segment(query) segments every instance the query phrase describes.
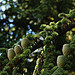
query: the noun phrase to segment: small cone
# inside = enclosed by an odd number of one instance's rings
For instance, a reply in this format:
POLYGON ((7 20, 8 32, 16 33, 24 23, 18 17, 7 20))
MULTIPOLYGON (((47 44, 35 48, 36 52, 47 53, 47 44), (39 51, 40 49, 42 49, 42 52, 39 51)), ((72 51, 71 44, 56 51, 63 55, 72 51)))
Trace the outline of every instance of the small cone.
POLYGON ((65 63, 65 57, 63 55, 59 55, 57 58, 57 66, 59 67, 63 67, 65 63))
POLYGON ((8 49, 8 59, 11 60, 12 60, 15 55, 14 50, 15 49, 12 48, 8 49))
POLYGON ((21 41, 21 45, 24 50, 29 44, 29 40, 27 38, 23 38, 21 41))
POLYGON ((21 46, 20 45, 16 45, 14 48, 14 51, 16 55, 21 53, 21 46))
POLYGON ((70 54, 70 45, 68 44, 64 44, 62 50, 64 56, 66 56, 70 54))

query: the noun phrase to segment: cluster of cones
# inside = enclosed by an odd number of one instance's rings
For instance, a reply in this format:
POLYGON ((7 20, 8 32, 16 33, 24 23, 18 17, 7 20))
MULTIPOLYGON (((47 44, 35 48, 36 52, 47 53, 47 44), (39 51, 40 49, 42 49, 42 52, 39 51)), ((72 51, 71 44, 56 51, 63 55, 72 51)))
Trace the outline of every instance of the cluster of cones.
POLYGON ((70 45, 68 44, 64 44, 62 49, 63 55, 59 55, 57 58, 57 66, 59 67, 63 67, 65 64, 65 57, 67 57, 70 53, 71 52, 70 45))
POLYGON ((11 60, 13 59, 15 55, 20 54, 21 54, 21 53, 29 44, 29 40, 27 38, 23 38, 21 41, 21 47, 20 45, 16 45, 14 48, 10 48, 8 49, 8 53, 7 56, 8 54, 8 59, 11 60))

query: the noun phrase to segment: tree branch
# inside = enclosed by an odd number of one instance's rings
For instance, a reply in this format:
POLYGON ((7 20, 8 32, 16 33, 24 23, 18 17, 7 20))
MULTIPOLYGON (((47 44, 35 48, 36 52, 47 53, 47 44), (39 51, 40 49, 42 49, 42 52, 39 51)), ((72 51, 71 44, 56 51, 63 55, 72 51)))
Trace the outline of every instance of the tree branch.
POLYGON ((58 35, 63 35, 64 34, 68 31, 75 27, 75 22, 70 23, 68 26, 67 25, 65 29, 64 26, 61 30, 61 32, 58 30, 59 31, 55 30, 60 34, 58 35))

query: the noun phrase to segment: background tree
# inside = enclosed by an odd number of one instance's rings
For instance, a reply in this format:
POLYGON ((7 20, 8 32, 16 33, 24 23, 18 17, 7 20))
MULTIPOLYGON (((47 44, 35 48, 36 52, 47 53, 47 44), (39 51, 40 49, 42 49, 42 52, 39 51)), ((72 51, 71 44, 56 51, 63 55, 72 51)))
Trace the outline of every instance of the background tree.
POLYGON ((0 4, 1 8, 2 8, 0 13, 3 14, 0 17, 1 17, 0 24, 0 32, 3 34, 0 34, 1 37, 3 37, 5 38, 1 38, 1 46, 10 47, 24 35, 26 35, 26 32, 30 30, 30 32, 34 33, 33 34, 40 31, 40 25, 46 23, 44 24, 48 24, 52 21, 56 21, 55 22, 59 20, 59 18, 57 17, 59 13, 63 12, 64 13, 68 13, 69 10, 74 8, 74 1, 72 0, 53 0, 55 1, 51 0, 39 0, 35 1, 29 0, 20 0, 22 1, 16 0, 1 0, 0 4), (7 45, 5 44, 6 42, 7 44, 7 45), (6 39, 5 37, 6 36, 6 39))
MULTIPOLYGON (((73 33, 71 37, 72 38, 74 34, 74 29, 71 28, 74 28, 75 26, 75 22, 74 24, 75 18, 74 20, 75 14, 75 9, 73 9, 75 4, 75 2, 72 0, 54 0, 56 1, 50 0, 38 0, 34 1, 30 0, 20 0, 22 1, 16 0, 7 0, 5 1, 1 1, 1 6, 5 5, 6 6, 6 9, 1 11, 1 13, 0 18, 1 16, 0 25, 0 30, 1 44, 0 46, 3 47, 7 47, 5 48, 0 48, 2 49, 0 51, 1 55, 1 59, 0 60, 3 60, 0 64, 1 66, 1 70, 0 68, 1 74, 1 75, 4 74, 15 75, 24 74, 22 73, 29 75, 41 75, 39 74, 45 75, 56 74, 56 71, 59 71, 59 69, 56 65, 56 60, 58 55, 62 54, 61 50, 64 43, 69 43, 71 42, 72 44, 71 48, 73 47, 74 43, 69 40, 73 40, 68 38, 70 37, 66 37, 66 32, 69 31, 67 34, 67 35, 71 35, 70 31, 71 32, 73 33), (11 48, 11 47, 14 48, 14 46, 18 44, 21 45, 20 40, 21 42, 22 37, 26 37, 31 41, 28 47, 22 51, 20 55, 16 55, 9 63, 7 56, 7 53, 8 51, 6 48, 11 48), (40 52, 34 52, 37 48, 40 52), (41 48, 45 45, 44 49, 41 48), (68 30, 72 30, 71 29, 73 30, 73 32, 68 30), (53 71, 50 69, 54 68, 53 71), (7 6, 8 6, 10 7, 7 8, 7 6), (6 58, 6 61, 3 61, 5 60, 6 58), (59 16, 60 18, 57 17, 59 16), (37 59, 37 63, 36 61, 37 59), (72 9, 74 10, 71 10, 72 9), (60 13, 62 14, 59 14, 60 13)), ((66 59, 70 61, 69 62, 68 67, 61 68, 61 69, 60 73, 63 69, 63 73, 60 74, 60 75, 65 73, 65 69, 67 72, 66 74, 73 72, 73 74, 75 70, 73 69, 72 68, 73 65, 71 65, 72 64, 74 63, 74 60, 70 60, 69 58, 66 59), (70 64, 70 66, 69 65, 70 64)), ((74 54, 72 51, 71 56, 72 59, 74 55, 74 54)))

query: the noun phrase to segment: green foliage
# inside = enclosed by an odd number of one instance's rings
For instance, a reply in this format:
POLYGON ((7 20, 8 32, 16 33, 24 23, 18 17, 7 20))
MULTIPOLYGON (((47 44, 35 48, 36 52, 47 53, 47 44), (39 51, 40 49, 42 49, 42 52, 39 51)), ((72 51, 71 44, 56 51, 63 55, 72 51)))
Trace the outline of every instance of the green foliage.
POLYGON ((1 75, 8 75, 7 71, 2 71, 0 74, 1 75))
MULTIPOLYGON (((59 18, 57 16, 58 14, 63 12, 64 13, 68 12, 70 9, 73 9, 75 4, 73 0, 65 0, 67 1, 63 0, 38 0, 34 1, 30 0, 27 0, 23 1, 25 0, 18 1, 20 0, 14 1, 10 1, 4 0, 6 1, 3 5, 3 1, 1 4, 2 7, 5 3, 6 7, 7 8, 8 6, 6 5, 9 5, 10 6, 9 8, 4 11, 0 12, 2 13, 1 15, 2 17, 0 19, 3 19, 1 20, 0 21, 0 37, 2 37, 0 41, 1 41, 1 46, 4 46, 9 48, 10 47, 14 44, 15 44, 16 40, 18 42, 20 38, 22 38, 23 35, 26 35, 26 32, 30 30, 29 29, 32 29, 31 34, 34 30, 34 32, 38 32, 39 31, 40 33, 40 25, 43 24, 45 25, 50 23, 52 21, 58 21, 59 18), (3 15, 7 16, 6 17, 5 19, 3 15), (28 28, 28 24, 31 27, 29 28, 28 28), (13 20, 11 23, 10 20, 13 20), (14 25, 11 27, 9 26, 14 25), (5 44, 6 42, 7 44, 7 45, 5 44)), ((69 12, 74 12, 74 10, 72 10, 69 12)), ((70 14, 73 16, 74 18, 74 14, 70 14)))
POLYGON ((52 26, 47 25, 45 29, 45 31, 48 31, 53 30, 52 26))
POLYGON ((49 63, 49 68, 53 68, 54 66, 54 64, 53 63, 49 63))
POLYGON ((3 70, 5 71, 9 71, 10 69, 10 67, 9 66, 5 66, 3 70))
POLYGON ((24 57, 28 57, 31 52, 31 50, 30 49, 26 49, 23 53, 24 57))
POLYGON ((75 50, 75 36, 74 34, 73 39, 70 44, 71 49, 74 50, 75 50))
POLYGON ((40 27, 40 29, 44 29, 46 26, 46 24, 42 24, 40 27))
POLYGON ((18 73, 18 67, 14 67, 14 71, 13 69, 12 75, 20 75, 20 73, 18 73))
POLYGON ((64 72, 64 75, 68 75, 69 73, 66 69, 64 72))
POLYGON ((0 48, 0 52, 3 53, 3 52, 7 52, 7 48, 0 48))
POLYGON ((41 74, 42 75, 51 75, 51 74, 48 68, 44 68, 46 69, 42 69, 41 74))
POLYGON ((75 19, 75 9, 73 9, 74 7, 74 1, 72 0, 18 0, 15 2, 11 1, 7 1, 6 4, 10 5, 10 8, 5 11, 3 11, 1 15, 0 18, 0 39, 1 45, 0 47, 7 47, 5 48, 0 48, 0 53, 2 53, 0 57, 0 71, 1 75, 22 75, 20 74, 29 75, 62 75, 66 75, 70 72, 75 71, 75 65, 74 60, 75 62, 74 56, 75 50, 74 52, 75 43, 74 39, 75 37, 73 37, 73 39, 70 43, 71 48, 72 50, 71 54, 66 57, 66 63, 64 67, 62 68, 58 68, 56 65, 57 56, 63 53, 61 53, 62 46, 66 41, 67 43, 65 35, 67 31, 74 27, 75 27, 73 24, 74 24, 75 19), (21 49, 24 51, 20 52, 22 53, 17 55, 10 61, 8 61, 7 54, 7 48, 13 47, 18 44, 20 45, 21 43, 21 41, 20 41, 22 37, 25 37, 29 39, 30 41, 30 45, 24 49, 21 49), (39 53, 38 51, 41 46, 41 49, 44 45, 45 46, 44 51, 42 48, 42 52, 40 51, 39 53), (4 13, 6 16, 6 18, 1 19, 1 16, 3 16, 4 13), (34 54, 34 53, 36 50, 37 48, 37 53, 34 54), (61 19, 60 21, 58 17, 62 18, 61 19), (40 39, 41 36, 44 39, 40 39), (12 22, 8 20, 13 20, 12 22), (42 58, 38 60, 37 60, 38 58, 42 58), (69 11, 70 9, 70 13, 69 11), (71 10, 72 9, 74 10, 71 10), (34 34, 36 35, 33 35, 34 34))
POLYGON ((53 37, 57 37, 55 36, 59 35, 57 32, 53 32, 52 35, 53 37))
POLYGON ((61 29, 61 25, 62 25, 61 21, 57 21, 59 22, 56 22, 57 28, 61 29))
POLYGON ((54 23, 56 22, 50 22, 49 26, 50 24, 51 26, 56 24, 54 23))
POLYGON ((61 68, 57 68, 52 75, 63 75, 63 69, 61 68))
POLYGON ((39 34, 35 34, 37 35, 34 35, 34 39, 39 39, 40 35, 39 37, 39 34))
POLYGON ((64 13, 61 13, 57 16, 61 18, 68 16, 64 13))
POLYGON ((69 11, 70 14, 74 12, 75 12, 75 9, 69 11))
POLYGON ((51 41, 52 40, 52 36, 48 36, 44 39, 47 40, 51 41))
POLYGON ((59 67, 55 66, 52 68, 51 68, 50 72, 52 73, 59 67))
POLYGON ((68 21, 68 19, 64 17, 61 21, 63 23, 61 24, 66 24, 68 21))
POLYGON ((29 34, 25 37, 28 38, 29 40, 33 40, 34 36, 30 34, 29 34))

